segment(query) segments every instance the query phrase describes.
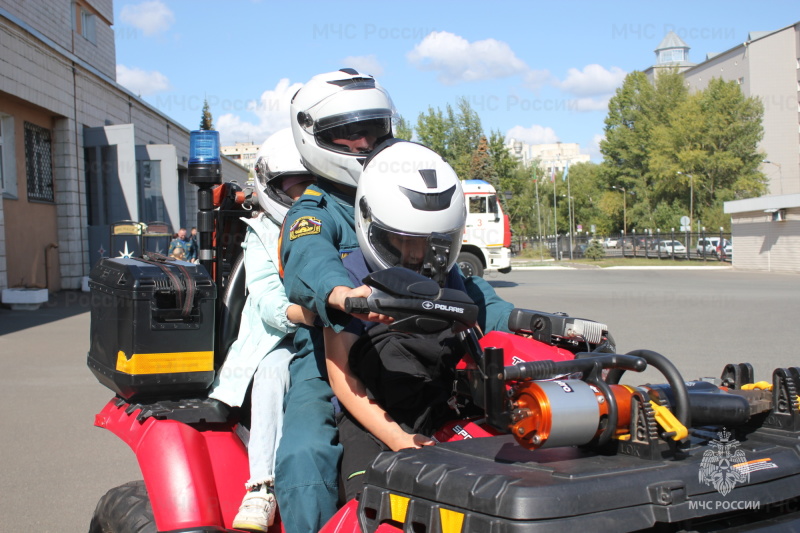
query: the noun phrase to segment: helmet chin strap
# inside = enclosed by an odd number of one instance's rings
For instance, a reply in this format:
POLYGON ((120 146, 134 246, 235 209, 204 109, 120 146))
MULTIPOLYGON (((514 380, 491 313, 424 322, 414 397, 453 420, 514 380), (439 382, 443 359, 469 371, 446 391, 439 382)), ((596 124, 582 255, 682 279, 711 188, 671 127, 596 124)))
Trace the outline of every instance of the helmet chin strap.
POLYGON ((432 233, 428 239, 428 247, 422 265, 421 274, 437 282, 440 287, 444 287, 448 274, 447 266, 452 243, 452 239, 449 235, 438 233, 432 233))

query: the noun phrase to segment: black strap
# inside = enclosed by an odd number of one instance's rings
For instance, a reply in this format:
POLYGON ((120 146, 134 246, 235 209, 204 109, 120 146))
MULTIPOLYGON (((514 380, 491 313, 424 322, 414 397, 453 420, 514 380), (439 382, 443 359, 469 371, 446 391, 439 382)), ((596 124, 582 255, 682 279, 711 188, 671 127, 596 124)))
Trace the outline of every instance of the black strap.
POLYGON ((192 308, 196 291, 196 287, 194 281, 186 267, 175 260, 162 254, 155 252, 147 252, 146 256, 141 259, 143 262, 157 266, 166 274, 175 290, 177 307, 181 308, 181 317, 188 317, 192 308), (165 262, 169 262, 174 266, 183 274, 183 279, 186 281, 182 283, 180 279, 165 262))

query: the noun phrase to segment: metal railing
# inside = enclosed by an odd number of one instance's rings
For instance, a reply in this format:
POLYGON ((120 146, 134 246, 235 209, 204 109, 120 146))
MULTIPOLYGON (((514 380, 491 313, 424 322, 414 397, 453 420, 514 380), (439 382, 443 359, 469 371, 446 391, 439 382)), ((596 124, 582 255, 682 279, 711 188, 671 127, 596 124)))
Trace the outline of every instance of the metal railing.
MULTIPOLYGON (((585 233, 572 235, 572 247, 570 251, 570 239, 568 235, 549 236, 540 238, 542 247, 548 251, 551 259, 559 260, 584 259, 587 246, 594 240, 599 241, 604 248, 606 257, 619 257, 705 261, 732 261, 724 251, 724 245, 731 242, 731 234, 724 232, 657 232, 642 234, 628 234, 592 235, 585 233), (665 243, 679 242, 673 246, 665 243)), ((540 241, 538 237, 515 236, 512 242, 512 253, 517 254, 528 248, 538 247, 540 241)))

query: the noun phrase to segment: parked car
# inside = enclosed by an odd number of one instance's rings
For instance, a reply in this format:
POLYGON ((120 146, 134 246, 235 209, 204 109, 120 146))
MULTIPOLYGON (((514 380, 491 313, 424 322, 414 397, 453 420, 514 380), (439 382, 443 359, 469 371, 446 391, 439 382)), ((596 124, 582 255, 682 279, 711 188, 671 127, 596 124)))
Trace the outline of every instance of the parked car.
POLYGON ((729 240, 724 240, 723 244, 717 248, 716 252, 717 256, 720 260, 732 261, 732 242, 728 241, 729 240))
POLYGON ((685 246, 679 241, 675 240, 666 240, 658 243, 657 252, 664 254, 664 253, 673 255, 680 254, 685 254, 686 250, 685 246))
POLYGON ((715 258, 717 255, 717 250, 720 244, 720 237, 707 237, 698 239, 696 247, 696 251, 698 255, 714 256, 715 258))
POLYGON ((602 244, 603 244, 604 248, 617 248, 618 246, 619 240, 613 237, 609 237, 604 240, 602 244))

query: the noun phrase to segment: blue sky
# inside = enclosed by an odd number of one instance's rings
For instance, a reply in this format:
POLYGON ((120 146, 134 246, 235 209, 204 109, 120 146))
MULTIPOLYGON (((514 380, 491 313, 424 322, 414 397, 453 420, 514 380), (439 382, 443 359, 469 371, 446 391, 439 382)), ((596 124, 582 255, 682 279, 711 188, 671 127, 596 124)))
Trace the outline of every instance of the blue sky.
POLYGON ((261 143, 268 135, 288 125, 288 99, 312 75, 349 66, 375 75, 391 94, 399 114, 413 123, 430 107, 443 109, 464 96, 480 116, 485 132, 495 131, 532 143, 561 141, 580 144, 583 152, 600 161, 597 144, 602 135, 608 100, 629 71, 645 69, 655 62, 654 50, 669 30, 675 31, 690 47, 690 61, 701 63, 708 52, 722 52, 745 41, 749 31, 772 31, 800 21, 796 0, 752 1, 712 1, 626 2, 568 0, 560 2, 520 1, 420 1, 355 3, 310 1, 279 2, 260 0, 116 0, 114 4, 118 82, 191 130, 199 126, 203 98, 207 98, 224 145, 243 140, 261 143))

